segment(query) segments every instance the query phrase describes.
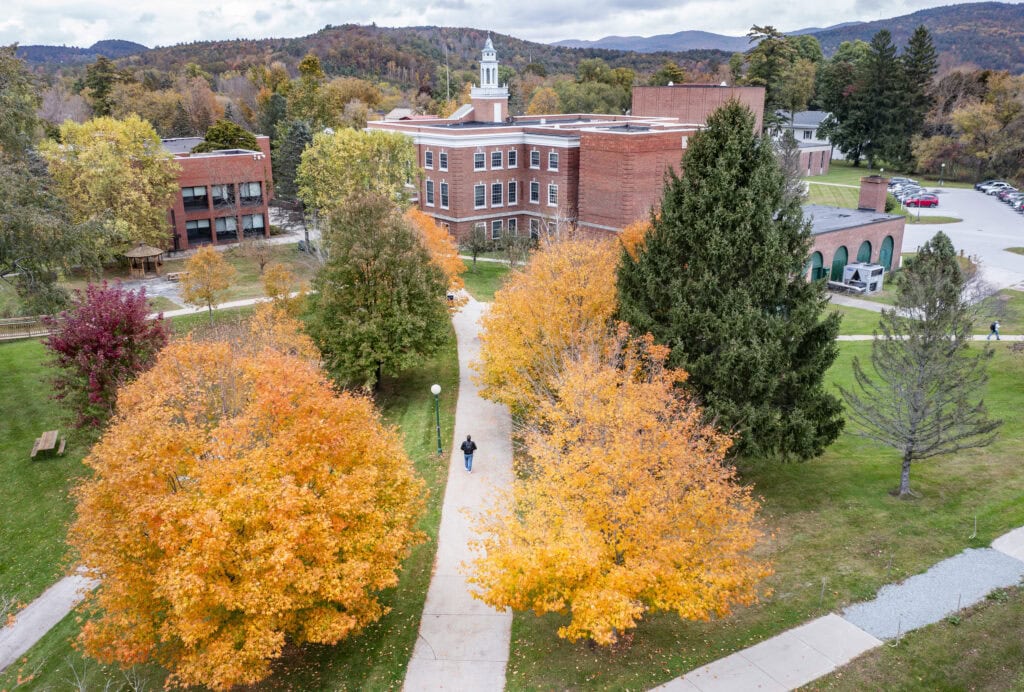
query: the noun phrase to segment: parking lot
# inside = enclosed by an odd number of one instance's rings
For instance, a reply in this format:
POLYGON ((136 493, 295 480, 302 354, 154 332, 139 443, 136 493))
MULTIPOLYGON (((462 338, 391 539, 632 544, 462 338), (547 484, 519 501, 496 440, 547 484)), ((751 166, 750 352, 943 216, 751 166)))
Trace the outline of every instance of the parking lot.
MULTIPOLYGON (((980 257, 984 278, 998 288, 1017 287, 1024 291, 1024 256, 1004 251, 1010 247, 1024 247, 1024 217, 996 198, 971 189, 960 189, 928 187, 927 191, 939 195, 940 201, 938 208, 921 210, 921 216, 937 215, 961 218, 959 223, 927 225, 907 225, 904 237, 903 252, 912 252, 941 229, 948 235, 957 249, 962 249, 966 254, 980 257)), ((916 214, 916 208, 910 212, 916 214)))

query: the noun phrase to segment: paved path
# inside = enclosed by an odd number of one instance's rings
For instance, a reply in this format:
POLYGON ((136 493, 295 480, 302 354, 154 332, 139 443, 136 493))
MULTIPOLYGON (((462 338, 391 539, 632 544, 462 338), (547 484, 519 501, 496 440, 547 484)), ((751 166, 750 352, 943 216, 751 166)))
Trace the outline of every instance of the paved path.
POLYGON ((453 319, 458 341, 460 381, 448 478, 443 505, 436 560, 417 639, 405 680, 404 690, 503 690, 509 653, 512 617, 511 611, 499 612, 472 598, 459 565, 472 557, 467 544, 474 535, 469 516, 484 510, 495 488, 512 486, 511 420, 507 408, 481 399, 471 378, 470 363, 477 359, 479 350, 478 323, 487 306, 472 299, 453 319), (472 474, 466 473, 458 445, 470 433, 478 445, 472 474))
POLYGON ((829 299, 831 303, 880 313, 884 309, 892 306, 886 304, 833 293, 829 293, 829 299))
POLYGON ((26 652, 81 601, 85 593, 95 588, 98 582, 76 574, 64 578, 47 589, 43 594, 22 610, 18 612, 13 623, 0 630, 0 671, 2 671, 26 652))
POLYGON ((882 586, 874 600, 849 606, 842 615, 830 614, 789 630, 765 641, 699 668, 660 686, 656 690, 695 692, 745 692, 749 690, 781 691, 795 689, 832 672, 861 654, 915 629, 938 622, 947 616, 982 600, 993 590, 1018 584, 1024 574, 1024 530, 1024 526, 997 538, 989 549, 970 549, 938 563, 923 574, 913 576, 898 584, 882 586))

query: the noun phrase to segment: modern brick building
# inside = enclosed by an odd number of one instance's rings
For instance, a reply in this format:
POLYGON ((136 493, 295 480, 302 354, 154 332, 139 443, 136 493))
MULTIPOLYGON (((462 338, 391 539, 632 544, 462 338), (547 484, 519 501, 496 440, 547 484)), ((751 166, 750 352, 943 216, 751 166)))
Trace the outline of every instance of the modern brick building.
POLYGON ((888 179, 880 176, 868 176, 861 179, 858 209, 851 209, 813 205, 804 205, 805 216, 811 219, 813 245, 808 267, 808 279, 827 278, 834 281, 842 281, 844 265, 853 262, 868 262, 882 265, 888 271, 899 268, 906 217, 884 213, 888 179))
POLYGON ((208 244, 218 245, 239 242, 243 237, 260 236, 269 237, 268 203, 272 196, 273 185, 269 136, 257 136, 259 151, 236 149, 191 154, 191 149, 201 142, 201 137, 165 139, 162 143, 182 169, 179 175, 180 192, 169 213, 170 221, 174 230, 172 250, 177 251, 208 244))

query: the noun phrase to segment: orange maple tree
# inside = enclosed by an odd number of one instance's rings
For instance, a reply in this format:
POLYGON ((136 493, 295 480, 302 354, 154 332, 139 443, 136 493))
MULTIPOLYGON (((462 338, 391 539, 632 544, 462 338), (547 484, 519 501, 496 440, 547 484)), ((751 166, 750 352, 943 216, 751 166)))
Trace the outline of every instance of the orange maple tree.
POLYGON ((189 304, 207 307, 212 321, 213 317, 213 307, 218 304, 234 278, 237 272, 224 258, 221 253, 209 246, 203 246, 185 262, 184 269, 180 279, 182 299, 189 304))
POLYGON ((645 244, 647 234, 651 231, 652 227, 651 220, 646 218, 632 222, 623 228, 619 236, 620 241, 623 247, 635 261, 639 251, 645 244))
POLYGON ((429 253, 431 260, 447 277, 449 294, 455 295, 456 299, 449 304, 453 307, 464 304, 467 299, 459 294, 465 286, 461 275, 468 270, 458 253, 458 245, 450 233, 436 223, 432 217, 415 208, 410 208, 405 214, 406 220, 415 228, 422 243, 429 253))
POLYGON ((483 397, 508 405, 518 414, 528 412, 548 388, 548 383, 560 366, 560 354, 567 349, 602 338, 616 308, 615 269, 619 251, 616 241, 570 238, 546 243, 532 255, 524 268, 511 274, 482 321, 480 358, 477 366, 483 397))
POLYGON ((309 358, 288 354, 299 341, 256 326, 265 348, 234 349, 228 342, 182 340, 171 344, 160 355, 154 368, 121 391, 115 420, 84 461, 94 473, 76 488, 77 516, 68 538, 101 586, 89 599, 90 617, 80 635, 86 652, 101 661, 129 665, 152 660, 170 669, 169 685, 205 685, 217 690, 266 678, 286 642, 333 644, 356 633, 387 612, 376 594, 397 583, 397 570, 412 546, 425 538, 415 527, 424 507, 425 484, 417 478, 397 432, 384 424, 369 398, 334 391, 321 369, 309 358))
POLYGON ((750 554, 761 534, 756 523, 757 504, 749 489, 735 482, 733 469, 722 463, 732 440, 703 422, 703 411, 675 387, 687 374, 665 367, 668 349, 654 344, 651 335, 629 341, 623 324, 606 342, 567 354, 565 365, 554 379, 549 397, 539 403, 524 431, 529 471, 482 522, 484 538, 474 544, 479 554, 472 564, 469 581, 480 588, 476 596, 493 607, 572 614, 568 623, 559 629, 559 636, 572 640, 589 638, 601 645, 613 644, 649 611, 670 611, 688 620, 726 615, 734 604, 749 604, 758 598, 758 582, 772 572, 770 566, 750 554))

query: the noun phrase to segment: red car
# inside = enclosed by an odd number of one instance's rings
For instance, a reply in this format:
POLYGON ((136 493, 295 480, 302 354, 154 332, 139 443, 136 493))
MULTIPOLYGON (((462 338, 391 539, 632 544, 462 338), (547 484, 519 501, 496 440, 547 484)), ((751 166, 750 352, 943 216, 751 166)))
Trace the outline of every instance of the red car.
POLYGON ((910 197, 905 201, 905 205, 909 207, 937 207, 939 204, 939 200, 937 196, 932 194, 921 194, 910 197))

